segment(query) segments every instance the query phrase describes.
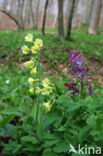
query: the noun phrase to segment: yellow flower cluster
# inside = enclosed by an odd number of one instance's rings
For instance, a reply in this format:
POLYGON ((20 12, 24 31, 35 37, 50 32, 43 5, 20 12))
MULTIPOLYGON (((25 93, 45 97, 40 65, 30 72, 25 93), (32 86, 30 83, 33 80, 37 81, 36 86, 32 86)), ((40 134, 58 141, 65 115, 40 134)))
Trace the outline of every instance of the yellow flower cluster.
MULTIPOLYGON (((34 44, 31 48, 31 52, 34 54, 38 53, 38 52, 43 45, 43 41, 40 39, 35 39, 37 40, 33 41, 33 35, 31 34, 27 34, 29 35, 25 36, 25 41, 28 42, 34 43, 34 44)), ((29 46, 23 45, 21 49, 23 54, 28 54, 30 50, 28 47, 29 46)))
POLYGON ((48 85, 50 85, 50 82, 47 78, 43 80, 42 84, 44 88, 40 89, 42 88, 37 87, 36 92, 38 94, 42 93, 40 94, 44 95, 49 94, 52 92, 52 88, 48 85))
MULTIPOLYGON (((40 39, 35 39, 37 40, 33 41, 33 35, 29 33, 30 34, 28 34, 25 36, 25 40, 26 42, 30 42, 34 44, 30 49, 27 45, 23 45, 21 49, 23 54, 28 54, 31 49, 31 52, 36 55, 35 57, 36 60, 38 57, 38 55, 37 55, 40 50, 40 49, 43 45, 43 41, 40 39)), ((33 65, 35 65, 34 59, 32 60, 28 61, 24 63, 24 67, 29 68, 31 69, 30 74, 35 76, 35 75, 37 72, 37 67, 33 65)), ((31 76, 28 80, 28 83, 31 85, 33 85, 34 82, 37 82, 37 80, 32 78, 31 76)), ((32 95, 34 92, 34 88, 33 87, 29 89, 29 91, 32 95)))
MULTIPOLYGON (((39 68, 40 66, 38 66, 38 62, 36 62, 40 59, 38 59, 40 55, 40 50, 43 45, 43 41, 40 39, 35 39, 37 40, 33 41, 33 35, 29 33, 26 37, 25 35, 25 41, 28 42, 33 43, 33 45, 30 49, 27 45, 23 45, 21 49, 23 54, 27 54, 31 51, 34 55, 35 53, 35 58, 33 58, 25 63, 24 62, 24 67, 29 68, 31 69, 30 74, 35 77, 31 78, 33 77, 29 77, 28 79, 28 82, 30 86, 29 92, 32 94, 34 94, 34 93, 38 95, 38 94, 47 95, 51 93, 52 93, 52 87, 50 87, 51 84, 48 78, 44 79, 40 84, 40 79, 41 78, 37 79, 36 78, 37 71, 38 72, 40 72, 40 68, 39 68)), ((51 108, 50 101, 43 103, 43 105, 46 111, 50 111, 51 108)), ((39 64, 40 65, 40 61, 39 64)), ((39 74, 41 73, 38 73, 39 74)))

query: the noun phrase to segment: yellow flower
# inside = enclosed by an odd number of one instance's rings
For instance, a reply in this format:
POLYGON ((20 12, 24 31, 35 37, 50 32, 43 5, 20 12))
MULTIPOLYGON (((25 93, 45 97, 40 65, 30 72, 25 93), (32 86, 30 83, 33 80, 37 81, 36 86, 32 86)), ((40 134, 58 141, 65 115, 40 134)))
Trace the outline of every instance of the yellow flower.
POLYGON ((34 54, 38 52, 40 49, 39 47, 35 46, 34 45, 31 49, 32 53, 34 53, 34 54))
POLYGON ((43 41, 40 39, 36 39, 34 43, 35 46, 39 47, 39 48, 43 46, 43 41))
POLYGON ((29 33, 26 37, 25 35, 25 41, 30 42, 34 41, 33 40, 33 35, 29 33))
POLYGON ((29 52, 29 48, 28 48, 26 45, 22 46, 21 50, 22 48, 22 53, 27 54, 29 52))
POLYGON ((50 94, 52 92, 52 88, 50 87, 46 87, 42 89, 42 95, 50 94))
POLYGON ((36 81, 32 78, 29 78, 28 81, 29 84, 34 84, 32 83, 36 81))
POLYGON ((34 64, 35 63, 31 60, 26 62, 25 61, 24 66, 27 68, 33 68, 34 64))
POLYGON ((31 74, 36 74, 37 72, 37 67, 35 67, 31 70, 30 74, 33 75, 31 74))
POLYGON ((49 101, 45 103, 43 103, 43 105, 47 111, 50 111, 51 108, 50 101, 49 101))
POLYGON ((34 92, 34 88, 30 88, 29 91, 32 95, 34 92))
POLYGON ((50 83, 49 79, 47 78, 43 80, 43 85, 44 87, 48 87, 48 86, 50 83))
POLYGON ((36 93, 39 94, 42 92, 42 89, 38 87, 36 89, 36 93))

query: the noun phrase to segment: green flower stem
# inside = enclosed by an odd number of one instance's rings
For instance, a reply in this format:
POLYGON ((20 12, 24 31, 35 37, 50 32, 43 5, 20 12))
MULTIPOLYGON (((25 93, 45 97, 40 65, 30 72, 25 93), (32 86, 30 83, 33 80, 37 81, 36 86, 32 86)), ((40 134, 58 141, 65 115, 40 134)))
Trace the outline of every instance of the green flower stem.
POLYGON ((83 92, 84 86, 83 75, 81 78, 81 97, 83 97, 83 92))
POLYGON ((75 101, 75 94, 73 90, 73 99, 72 97, 73 101, 74 103, 75 101))
MULTIPOLYGON (((40 52, 39 50, 38 57, 38 75, 39 83, 39 87, 40 89, 41 82, 40 69, 40 52)), ((38 102, 37 107, 36 120, 38 120, 39 111, 40 103, 40 99, 38 95, 38 102)))

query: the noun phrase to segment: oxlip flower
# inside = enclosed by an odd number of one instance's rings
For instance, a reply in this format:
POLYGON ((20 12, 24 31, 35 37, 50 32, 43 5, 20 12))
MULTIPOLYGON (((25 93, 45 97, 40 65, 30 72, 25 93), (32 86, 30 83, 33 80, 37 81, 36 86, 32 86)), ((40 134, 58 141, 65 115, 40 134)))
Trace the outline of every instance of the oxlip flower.
POLYGON ((34 67, 30 72, 31 76, 32 75, 37 73, 37 67, 34 67))
POLYGON ((50 86, 50 82, 48 78, 47 78, 43 80, 43 85, 44 87, 48 87, 49 84, 50 86))
POLYGON ((42 91, 42 89, 38 87, 36 89, 36 94, 40 94, 42 91))
POLYGON ((32 78, 29 78, 28 81, 29 84, 32 84, 36 81, 32 78))
POLYGON ((22 50, 23 55, 24 54, 28 54, 28 53, 30 49, 25 45, 21 47, 23 48, 21 48, 22 50))
POLYGON ((34 92, 34 88, 30 88, 29 91, 32 95, 34 92))
POLYGON ((24 66, 27 68, 33 68, 34 64, 35 63, 31 60, 26 62, 25 61, 24 66))
POLYGON ((43 103, 43 105, 46 111, 50 111, 51 107, 50 102, 51 101, 47 101, 49 102, 43 103))
POLYGON ((34 43, 35 46, 41 48, 43 45, 43 41, 40 39, 36 39, 34 43))
POLYGON ((26 37, 25 35, 25 41, 30 42, 34 41, 33 40, 33 35, 29 33, 26 37))
POLYGON ((37 52, 41 49, 37 46, 33 46, 31 49, 32 53, 37 54, 35 53, 39 53, 37 52))
POLYGON ((50 94, 52 92, 52 88, 50 87, 46 87, 42 89, 42 95, 50 94))

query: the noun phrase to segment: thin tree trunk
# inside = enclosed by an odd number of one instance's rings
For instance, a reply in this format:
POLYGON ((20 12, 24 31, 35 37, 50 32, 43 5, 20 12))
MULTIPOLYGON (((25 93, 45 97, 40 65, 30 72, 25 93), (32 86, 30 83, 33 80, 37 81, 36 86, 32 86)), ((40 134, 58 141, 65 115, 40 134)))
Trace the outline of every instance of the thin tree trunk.
POLYGON ((42 25, 42 34, 44 37, 45 33, 45 29, 46 17, 47 9, 49 0, 46 0, 44 10, 43 20, 42 25))
POLYGON ((75 0, 70 0, 69 2, 68 0, 68 4, 69 10, 67 10, 69 14, 67 17, 67 26, 66 31, 67 29, 66 34, 66 39, 69 40, 71 39, 71 34, 72 22, 74 10, 75 4, 75 0))
POLYGON ((24 28, 28 28, 28 25, 29 27, 31 22, 30 19, 31 18, 30 15, 31 17, 30 11, 31 7, 30 9, 30 0, 25 0, 23 10, 23 20, 24 28))
POLYGON ((88 0, 84 1, 85 3, 84 2, 84 7, 82 19, 82 24, 87 25, 85 24, 89 24, 92 11, 93 3, 94 0, 88 0))
MULTIPOLYGON (((22 29, 24 30, 24 24, 23 17, 23 13, 24 1, 26 0, 19 1, 21 0, 16 1, 18 2, 17 10, 16 11, 16 15, 18 19, 18 22, 19 20, 22 25, 22 29)), ((18 32, 20 28, 18 24, 17 27, 18 32)))
POLYGON ((53 25, 54 29, 56 27, 58 16, 58 12, 55 16, 53 25))
POLYGON ((36 3, 36 8, 35 15, 36 13, 35 20, 35 29, 39 28, 38 27, 38 21, 39 17, 38 19, 39 15, 39 10, 40 0, 36 0, 35 5, 36 3))
MULTIPOLYGON (((101 21, 101 25, 103 25, 103 6, 102 4, 101 16, 100 21, 101 21)), ((103 2, 102 3, 103 5, 103 2)))
POLYGON ((47 26, 51 26, 52 27, 51 23, 53 15, 52 12, 53 14, 53 0, 49 0, 49 2, 47 11, 46 15, 47 14, 46 20, 47 22, 47 26))
POLYGON ((89 34, 95 35, 99 33, 98 26, 99 28, 99 23, 101 10, 102 4, 102 0, 94 0, 93 8, 91 18, 88 33, 89 31, 89 34))
POLYGON ((33 9, 33 0, 30 0, 30 4, 31 12, 31 18, 32 28, 35 29, 36 29, 35 19, 33 9))
POLYGON ((62 41, 64 41, 64 30, 63 17, 63 0, 58 0, 58 25, 59 39, 62 41))

